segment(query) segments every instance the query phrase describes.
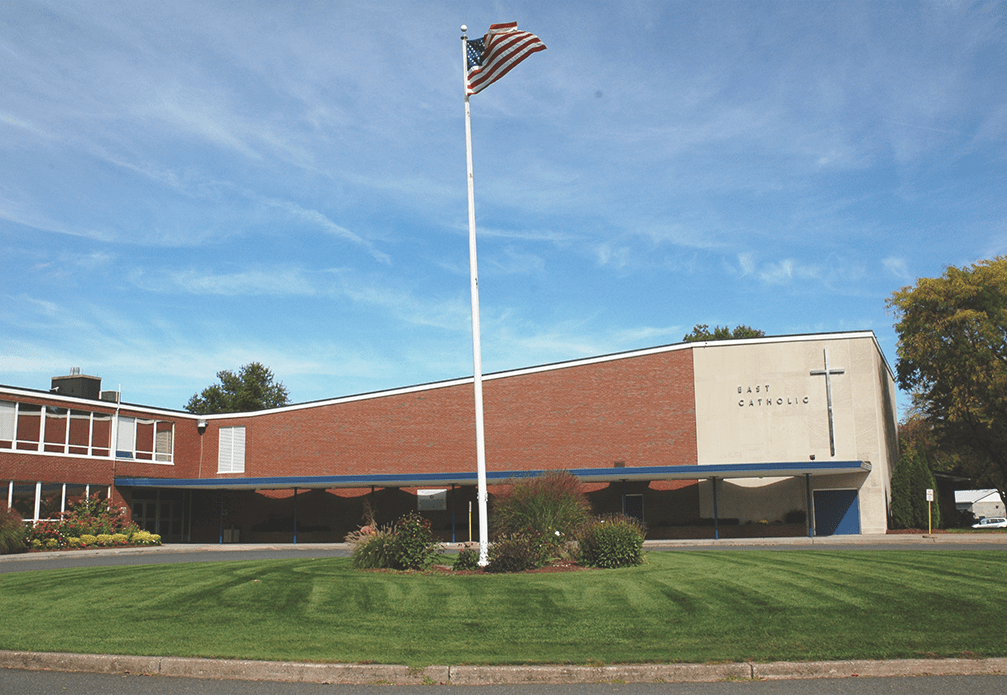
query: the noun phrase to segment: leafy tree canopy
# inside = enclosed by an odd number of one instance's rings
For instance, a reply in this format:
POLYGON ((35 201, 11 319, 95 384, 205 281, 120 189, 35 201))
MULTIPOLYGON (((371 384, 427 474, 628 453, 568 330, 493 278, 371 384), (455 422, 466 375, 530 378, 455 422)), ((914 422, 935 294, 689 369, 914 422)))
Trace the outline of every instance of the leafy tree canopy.
POLYGON ((185 408, 189 412, 199 414, 209 414, 253 411, 282 406, 289 403, 288 389, 281 383, 276 382, 270 369, 257 362, 252 362, 241 367, 237 374, 227 370, 216 373, 220 383, 209 386, 200 393, 192 396, 185 408))
POLYGON ((1007 473, 1007 257, 999 257, 962 268, 949 267, 940 278, 924 278, 893 293, 886 305, 896 318, 895 329, 899 336, 897 378, 900 387, 913 393, 915 406, 944 448, 967 452, 987 462, 986 479, 997 478, 1001 484, 1007 473))
POLYGON ((765 332, 761 330, 752 328, 746 325, 738 325, 732 330, 726 326, 722 327, 716 326, 711 330, 707 324, 697 324, 693 329, 691 333, 684 336, 683 342, 711 341, 763 337, 765 337, 765 332))

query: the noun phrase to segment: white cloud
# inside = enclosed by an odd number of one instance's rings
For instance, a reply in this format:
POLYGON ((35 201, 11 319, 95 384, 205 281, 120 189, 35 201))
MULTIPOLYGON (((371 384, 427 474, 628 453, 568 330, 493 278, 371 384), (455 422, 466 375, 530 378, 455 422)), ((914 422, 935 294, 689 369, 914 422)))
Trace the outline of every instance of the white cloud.
POLYGON ((912 275, 908 268, 907 260, 902 257, 889 256, 882 261, 883 266, 888 274, 892 276, 900 282, 907 282, 913 279, 912 275))

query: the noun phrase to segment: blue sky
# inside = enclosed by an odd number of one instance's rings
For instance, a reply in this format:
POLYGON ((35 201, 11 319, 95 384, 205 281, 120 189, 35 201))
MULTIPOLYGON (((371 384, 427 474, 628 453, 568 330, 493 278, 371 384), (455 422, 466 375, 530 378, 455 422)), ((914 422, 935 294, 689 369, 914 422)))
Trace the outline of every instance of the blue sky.
POLYGON ((4 3, 0 20, 0 383, 46 390, 50 378, 77 366, 132 402, 179 409, 221 371, 259 360, 271 368, 298 402, 458 377, 472 374, 460 24, 477 38, 494 22, 517 21, 549 46, 472 100, 484 371, 494 371, 677 342, 696 325, 752 325, 772 335, 872 329, 894 368, 897 341, 884 300, 917 278, 1007 252, 1007 12, 1004 2, 397 2, 176 2, 4 3))

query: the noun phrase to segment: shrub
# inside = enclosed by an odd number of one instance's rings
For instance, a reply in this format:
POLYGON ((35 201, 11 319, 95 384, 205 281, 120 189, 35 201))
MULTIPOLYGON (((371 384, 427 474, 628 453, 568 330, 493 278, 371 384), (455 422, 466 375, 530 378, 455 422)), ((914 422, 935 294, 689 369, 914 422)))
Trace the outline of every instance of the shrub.
POLYGON ((103 547, 106 547, 112 544, 113 538, 111 534, 97 534, 95 538, 96 538, 96 544, 103 547))
POLYGON ((485 568, 485 572, 496 573, 508 573, 519 572, 543 567, 551 557, 553 546, 540 535, 536 534, 516 534, 510 536, 506 536, 494 541, 489 550, 489 563, 485 568))
POLYGON ((0 554, 11 554, 27 552, 28 546, 26 542, 28 538, 28 530, 17 511, 11 510, 0 511, 0 554))
POLYGON ((97 545, 97 540, 96 536, 89 534, 81 534, 80 539, 81 542, 85 547, 97 545))
POLYGON ((414 512, 404 516, 392 527, 377 527, 368 525, 347 535, 345 540, 353 546, 352 555, 353 566, 358 569, 375 569, 384 568, 406 570, 426 570, 433 564, 438 546, 430 530, 430 522, 414 512))
POLYGON ((51 550, 60 548, 66 545, 66 536, 59 521, 40 521, 27 528, 27 538, 32 549, 40 549, 42 548, 51 550))
POLYGON ((161 545, 161 537, 157 534, 152 534, 144 530, 140 530, 133 532, 129 538, 129 543, 140 545, 161 545))
POLYGON ((393 530, 386 527, 375 528, 369 533, 363 534, 359 532, 350 533, 346 540, 353 545, 352 558, 352 565, 358 569, 368 569, 391 568, 394 563, 394 557, 392 545, 393 537, 393 530))
POLYGON ((423 570, 427 569, 433 564, 437 551, 438 546, 430 530, 430 521, 424 518, 417 513, 413 512, 402 517, 396 525, 392 548, 396 569, 423 570))
POLYGON ((634 518, 622 515, 610 515, 598 518, 584 528, 578 539, 579 543, 580 562, 585 565, 606 568, 615 568, 643 564, 643 542, 646 530, 641 521, 634 518))
POLYGON ((807 517, 805 510, 799 509, 793 509, 785 513, 784 518, 784 522, 787 524, 805 524, 807 517))
POLYGON ((551 547, 549 552, 556 553, 568 537, 574 536, 580 527, 589 520, 590 505, 577 478, 566 471, 551 471, 543 475, 514 481, 510 490, 494 497, 491 519, 495 536, 502 538, 521 536, 538 536, 541 542, 551 547))
POLYGON ((472 549, 464 549, 459 552, 453 566, 453 570, 462 571, 474 571, 479 569, 478 561, 479 559, 479 552, 472 549))

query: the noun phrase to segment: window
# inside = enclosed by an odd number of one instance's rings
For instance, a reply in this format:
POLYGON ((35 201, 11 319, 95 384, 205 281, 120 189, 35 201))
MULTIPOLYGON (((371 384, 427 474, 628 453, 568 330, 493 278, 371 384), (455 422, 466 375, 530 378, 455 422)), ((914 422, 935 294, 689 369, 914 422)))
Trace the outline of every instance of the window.
POLYGON ((89 411, 71 410, 70 415, 68 431, 68 453, 74 454, 85 455, 89 454, 89 443, 91 439, 91 427, 92 413, 89 411))
POLYGON ((123 458, 133 458, 135 446, 135 418, 129 417, 119 416, 117 424, 116 447, 116 457, 123 458))
POLYGON ((16 419, 17 405, 16 403, 0 401, 0 448, 14 448, 14 443, 16 428, 16 419))
POLYGON ((42 414, 42 406, 30 404, 20 403, 18 407, 17 429, 16 433, 17 441, 16 448, 20 450, 39 451, 39 446, 43 423, 42 414))
POLYGON ((69 411, 65 408, 47 406, 44 411, 46 419, 44 436, 45 440, 44 451, 58 453, 66 453, 66 447, 69 419, 69 411))
POLYGON ((245 426, 237 427, 221 427, 219 431, 218 460, 218 473, 243 473, 245 466, 245 426))
POLYGON ((173 430, 174 424, 171 422, 157 422, 155 426, 156 431, 155 436, 155 461, 162 462, 170 463, 173 459, 173 430))
POLYGON ((173 464, 174 423, 170 421, 139 418, 109 413, 0 400, 0 449, 12 449, 65 455, 125 458, 167 464, 173 464))

